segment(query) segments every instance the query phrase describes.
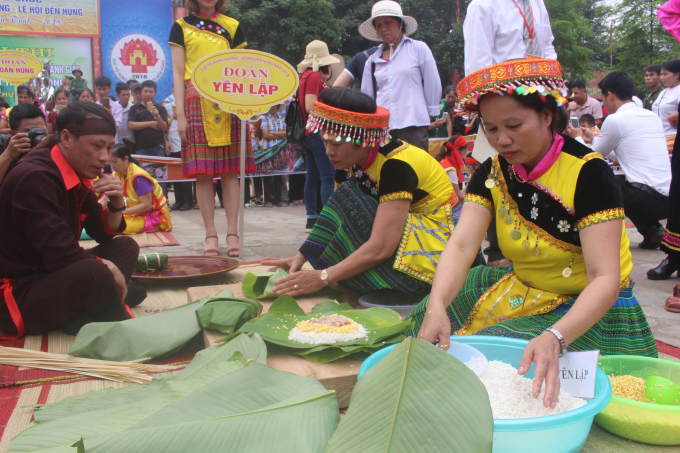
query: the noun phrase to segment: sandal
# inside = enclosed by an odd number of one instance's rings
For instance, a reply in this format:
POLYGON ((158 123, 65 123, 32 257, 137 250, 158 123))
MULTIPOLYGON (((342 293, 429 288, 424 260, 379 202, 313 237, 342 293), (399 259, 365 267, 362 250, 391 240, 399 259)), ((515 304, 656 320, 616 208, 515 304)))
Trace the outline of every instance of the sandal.
MULTIPOLYGON (((219 250, 217 249, 204 249, 204 256, 212 257, 217 256, 219 256, 219 250)), ((218 236, 210 236, 206 237, 206 242, 207 244, 207 240, 213 238, 218 239, 218 236)))
POLYGON ((283 202, 279 202, 277 205, 277 207, 287 207, 290 205, 287 203, 283 202))
POLYGON ((265 207, 269 208, 273 208, 274 206, 274 204, 270 202, 267 202, 265 205, 265 207))
MULTIPOLYGON (((240 249, 237 247, 233 248, 229 248, 227 252, 227 255, 232 258, 239 257, 240 253, 240 249)), ((227 234, 227 238, 231 236, 233 236, 239 239, 239 236, 236 234, 227 234)))

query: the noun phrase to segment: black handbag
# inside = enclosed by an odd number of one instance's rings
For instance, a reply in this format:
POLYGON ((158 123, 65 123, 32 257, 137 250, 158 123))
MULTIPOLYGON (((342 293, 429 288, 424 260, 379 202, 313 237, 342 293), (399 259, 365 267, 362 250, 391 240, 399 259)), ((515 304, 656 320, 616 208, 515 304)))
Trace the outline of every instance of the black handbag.
POLYGON ((302 114, 300 106, 296 96, 290 103, 288 106, 285 119, 286 127, 286 137, 289 143, 295 145, 301 145, 306 133, 305 125, 302 119, 302 114))

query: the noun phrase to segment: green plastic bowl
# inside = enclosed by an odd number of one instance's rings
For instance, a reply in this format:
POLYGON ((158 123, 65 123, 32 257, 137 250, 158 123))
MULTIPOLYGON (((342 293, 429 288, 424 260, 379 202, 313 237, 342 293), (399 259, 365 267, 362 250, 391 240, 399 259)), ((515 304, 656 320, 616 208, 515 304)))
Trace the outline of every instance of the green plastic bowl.
MULTIPOLYGON (((680 406, 661 405, 630 400, 614 395, 610 403, 602 412, 595 416, 595 422, 603 428, 612 433, 628 439, 649 444, 662 445, 680 445, 680 406)), ((599 360, 600 366, 606 374, 614 376, 629 375, 645 379, 652 376, 661 376, 675 382, 680 382, 680 363, 645 357, 619 355, 621 356, 602 356, 599 360)))

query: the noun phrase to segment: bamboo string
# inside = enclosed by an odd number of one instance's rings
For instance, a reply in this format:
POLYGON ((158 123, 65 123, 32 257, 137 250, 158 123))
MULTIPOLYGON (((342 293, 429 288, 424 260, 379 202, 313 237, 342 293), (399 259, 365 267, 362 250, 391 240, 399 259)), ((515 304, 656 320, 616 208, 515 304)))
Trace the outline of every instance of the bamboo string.
POLYGON ((64 354, 56 354, 25 349, 5 347, 0 346, 0 364, 19 367, 40 369, 65 372, 120 382, 130 382, 140 384, 151 382, 153 377, 142 373, 147 372, 165 372, 177 369, 176 366, 155 365, 140 363, 149 359, 143 359, 125 362, 108 361, 69 356, 64 354))

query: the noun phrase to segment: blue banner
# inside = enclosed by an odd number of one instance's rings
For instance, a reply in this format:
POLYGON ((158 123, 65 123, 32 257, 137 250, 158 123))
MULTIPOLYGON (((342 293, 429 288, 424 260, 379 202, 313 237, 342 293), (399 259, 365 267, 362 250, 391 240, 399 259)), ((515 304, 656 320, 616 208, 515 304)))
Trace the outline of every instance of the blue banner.
POLYGON ((146 80, 154 80, 158 87, 156 101, 160 102, 172 93, 173 81, 170 47, 167 43, 169 34, 173 23, 171 3, 166 0, 108 0, 100 2, 101 14, 101 34, 103 73, 112 80, 112 93, 115 93, 115 85, 119 82, 126 82, 133 77, 140 83, 146 80))

